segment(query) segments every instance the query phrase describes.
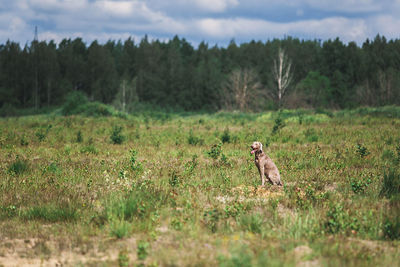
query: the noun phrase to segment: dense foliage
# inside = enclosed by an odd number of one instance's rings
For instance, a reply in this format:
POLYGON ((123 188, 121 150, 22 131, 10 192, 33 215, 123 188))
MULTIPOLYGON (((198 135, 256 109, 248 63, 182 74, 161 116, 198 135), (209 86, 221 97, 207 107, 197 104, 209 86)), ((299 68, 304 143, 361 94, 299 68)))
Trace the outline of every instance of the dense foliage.
POLYGON ((294 38, 276 39, 263 42, 252 41, 238 45, 233 41, 226 47, 210 46, 203 41, 196 48, 184 39, 176 37, 166 42, 144 38, 137 44, 131 38, 124 41, 109 41, 103 45, 94 40, 89 46, 80 38, 62 40, 58 45, 54 42, 34 41, 22 47, 17 43, 10 41, 0 45, 0 108, 9 112, 14 108, 40 108, 62 104, 70 91, 82 91, 92 100, 108 104, 112 103, 118 108, 125 111, 131 111, 139 105, 155 105, 174 110, 207 110, 232 109, 263 110, 283 105, 284 107, 345 108, 363 105, 375 106, 400 104, 400 40, 389 40, 379 35, 373 40, 366 40, 361 47, 353 42, 347 44, 338 39, 325 41, 315 40, 301 40, 294 38), (274 66, 281 48, 292 64, 291 69, 292 78, 283 102, 278 104, 276 92, 277 83, 274 74, 274 66), (249 88, 255 88, 259 93, 248 94, 244 91, 235 92, 234 85, 226 83, 247 77, 247 73, 251 73, 249 88), (228 106, 224 105, 231 97, 235 101, 228 106), (233 95, 242 97, 235 100, 233 95))

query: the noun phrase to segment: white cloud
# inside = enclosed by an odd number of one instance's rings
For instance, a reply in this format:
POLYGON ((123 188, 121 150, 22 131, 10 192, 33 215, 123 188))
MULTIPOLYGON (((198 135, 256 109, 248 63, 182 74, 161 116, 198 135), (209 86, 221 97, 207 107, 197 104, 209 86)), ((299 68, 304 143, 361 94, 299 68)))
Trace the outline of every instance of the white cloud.
POLYGON ((132 15, 134 8, 140 10, 144 8, 142 3, 139 3, 141 5, 134 5, 138 3, 136 2, 128 1, 122 1, 118 2, 112 1, 98 1, 94 3, 95 7, 104 12, 111 15, 122 16, 127 16, 132 15))
POLYGON ((239 4, 238 0, 195 0, 195 4, 200 8, 207 11, 214 12, 223 12, 229 8, 237 6, 239 4))
POLYGON ((326 11, 338 11, 347 13, 362 12, 376 12, 381 10, 383 5, 385 1, 373 0, 333 0, 335 1, 327 0, 304 0, 303 4, 307 4, 314 9, 318 9, 326 11))
POLYGON ((363 20, 354 20, 338 17, 336 18, 330 18, 319 20, 307 20, 295 22, 283 23, 272 22, 264 20, 242 19, 204 19, 196 23, 198 28, 203 34, 220 40, 239 37, 253 39, 263 39, 276 37, 280 38, 286 35, 313 38, 335 38, 339 36, 346 41, 364 41, 367 35, 367 26, 363 20))

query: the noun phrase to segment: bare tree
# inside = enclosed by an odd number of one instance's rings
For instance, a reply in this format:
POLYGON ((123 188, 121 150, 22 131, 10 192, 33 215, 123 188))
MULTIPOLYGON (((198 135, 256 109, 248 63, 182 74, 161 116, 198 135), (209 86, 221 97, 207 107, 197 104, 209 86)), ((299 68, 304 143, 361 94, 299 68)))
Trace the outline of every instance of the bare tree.
POLYGON ((253 108, 256 104, 257 98, 261 92, 261 85, 258 79, 257 75, 253 70, 247 69, 237 69, 232 72, 229 76, 227 81, 223 84, 222 91, 221 102, 224 107, 229 110, 238 109, 241 111, 245 111, 251 109, 249 106, 253 102, 253 108))
POLYGON ((113 102, 113 105, 118 109, 124 112, 128 111, 127 110, 127 103, 128 105, 133 102, 138 101, 138 97, 136 91, 136 78, 129 80, 125 78, 120 82, 120 87, 117 93, 113 102))
POLYGON ((276 83, 277 87, 277 95, 279 106, 281 106, 283 96, 284 96, 291 82, 293 77, 292 68, 292 63, 290 59, 288 57, 284 49, 279 48, 278 54, 278 58, 274 60, 274 66, 273 71, 274 79, 276 83))

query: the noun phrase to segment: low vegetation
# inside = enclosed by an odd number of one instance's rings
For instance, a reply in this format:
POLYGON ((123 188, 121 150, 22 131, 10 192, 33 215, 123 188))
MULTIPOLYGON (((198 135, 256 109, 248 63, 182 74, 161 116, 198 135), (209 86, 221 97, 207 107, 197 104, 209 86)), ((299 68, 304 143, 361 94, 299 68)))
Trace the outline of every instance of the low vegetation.
POLYGON ((17 265, 27 264, 58 263, 66 265, 143 266, 189 265, 210 266, 284 266, 306 265, 397 266, 400 261, 400 108, 362 109, 336 112, 301 110, 260 113, 181 114, 150 112, 128 115, 89 114, 83 107, 87 102, 74 106, 64 106, 62 113, 75 115, 62 116, 58 110, 51 114, 0 119, 0 265, 12 260, 17 265), (280 170, 284 186, 262 188, 249 146, 255 140, 260 141, 280 170))

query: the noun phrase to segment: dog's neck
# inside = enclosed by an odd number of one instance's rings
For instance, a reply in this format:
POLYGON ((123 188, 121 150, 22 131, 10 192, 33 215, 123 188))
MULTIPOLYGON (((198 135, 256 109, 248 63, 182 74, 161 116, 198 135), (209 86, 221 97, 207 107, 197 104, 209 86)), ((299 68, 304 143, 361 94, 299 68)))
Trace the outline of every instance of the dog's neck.
POLYGON ((264 154, 263 150, 259 149, 261 150, 257 150, 255 153, 255 158, 257 158, 263 155, 264 154))

